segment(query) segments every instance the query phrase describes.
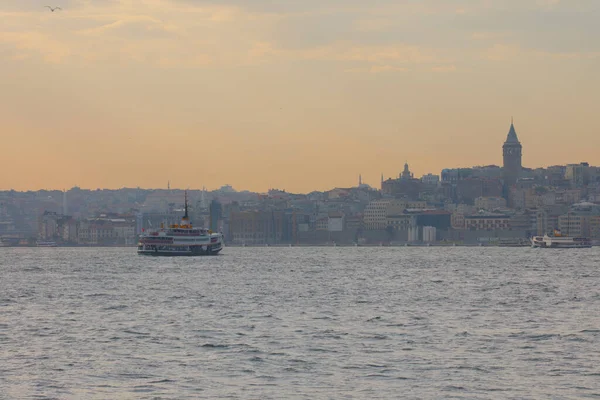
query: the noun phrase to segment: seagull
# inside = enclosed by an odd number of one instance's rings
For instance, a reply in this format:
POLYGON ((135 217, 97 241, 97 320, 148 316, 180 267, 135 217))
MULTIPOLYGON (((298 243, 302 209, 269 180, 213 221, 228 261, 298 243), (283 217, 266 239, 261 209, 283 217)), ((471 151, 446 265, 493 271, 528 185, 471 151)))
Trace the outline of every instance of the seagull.
POLYGON ((57 6, 56 7, 52 7, 48 5, 44 6, 48 8, 49 8, 51 12, 54 12, 56 10, 61 10, 63 9, 57 6))

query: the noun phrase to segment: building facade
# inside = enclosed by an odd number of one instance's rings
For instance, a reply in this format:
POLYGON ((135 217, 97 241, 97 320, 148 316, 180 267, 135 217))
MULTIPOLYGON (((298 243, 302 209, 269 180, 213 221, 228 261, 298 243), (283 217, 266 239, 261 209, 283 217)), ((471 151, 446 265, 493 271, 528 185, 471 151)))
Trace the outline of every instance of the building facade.
POLYGON ((501 197, 479 197, 475 199, 475 207, 478 209, 482 209, 488 211, 492 211, 496 209, 502 208, 506 208, 507 204, 506 200, 501 197))
POLYGON ((501 214, 489 214, 481 213, 475 215, 465 216, 465 228, 468 230, 473 230, 480 231, 484 230, 488 231, 501 230, 506 230, 510 229, 510 216, 505 215, 501 214))

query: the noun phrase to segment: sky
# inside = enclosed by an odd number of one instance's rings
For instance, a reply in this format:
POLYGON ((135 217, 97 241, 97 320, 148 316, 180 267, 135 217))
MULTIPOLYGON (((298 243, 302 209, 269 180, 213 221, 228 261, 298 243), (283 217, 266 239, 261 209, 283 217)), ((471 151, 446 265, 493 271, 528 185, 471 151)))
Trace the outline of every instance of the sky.
POLYGON ((264 191, 273 188, 304 192, 356 185, 360 173, 366 183, 379 187, 380 176, 397 177, 406 161, 416 176, 449 168, 502 163, 502 149, 512 117, 523 148, 523 165, 532 167, 581 162, 600 165, 600 123, 597 116, 600 97, 600 0, 87 0, 0 0, 0 189, 23 190, 81 188, 162 187, 217 188, 227 183, 240 190, 264 191), (63 8, 51 13, 46 4, 63 8))

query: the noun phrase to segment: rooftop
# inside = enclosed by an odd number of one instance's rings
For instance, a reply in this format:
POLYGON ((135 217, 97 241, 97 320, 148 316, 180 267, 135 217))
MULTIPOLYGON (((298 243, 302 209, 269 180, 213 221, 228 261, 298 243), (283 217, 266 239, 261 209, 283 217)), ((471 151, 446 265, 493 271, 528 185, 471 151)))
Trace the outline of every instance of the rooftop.
POLYGON ((518 144, 520 143, 517 136, 516 131, 514 127, 514 125, 511 121, 511 124, 509 132, 505 143, 510 144, 518 144))

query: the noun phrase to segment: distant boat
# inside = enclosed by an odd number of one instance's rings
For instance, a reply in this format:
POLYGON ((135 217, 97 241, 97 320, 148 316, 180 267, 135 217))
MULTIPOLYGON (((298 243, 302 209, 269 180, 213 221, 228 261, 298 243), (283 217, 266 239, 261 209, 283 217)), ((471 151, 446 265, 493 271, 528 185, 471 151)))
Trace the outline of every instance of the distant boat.
POLYGON ((524 238, 508 238, 506 239, 502 239, 498 242, 498 246, 501 247, 530 247, 531 245, 530 241, 524 238))
POLYGON ((56 247, 58 246, 56 242, 54 241, 37 241, 36 244, 37 247, 56 247))
POLYGON ((16 237, 2 237, 0 240, 0 247, 11 247, 16 246, 19 244, 20 238, 16 237))

